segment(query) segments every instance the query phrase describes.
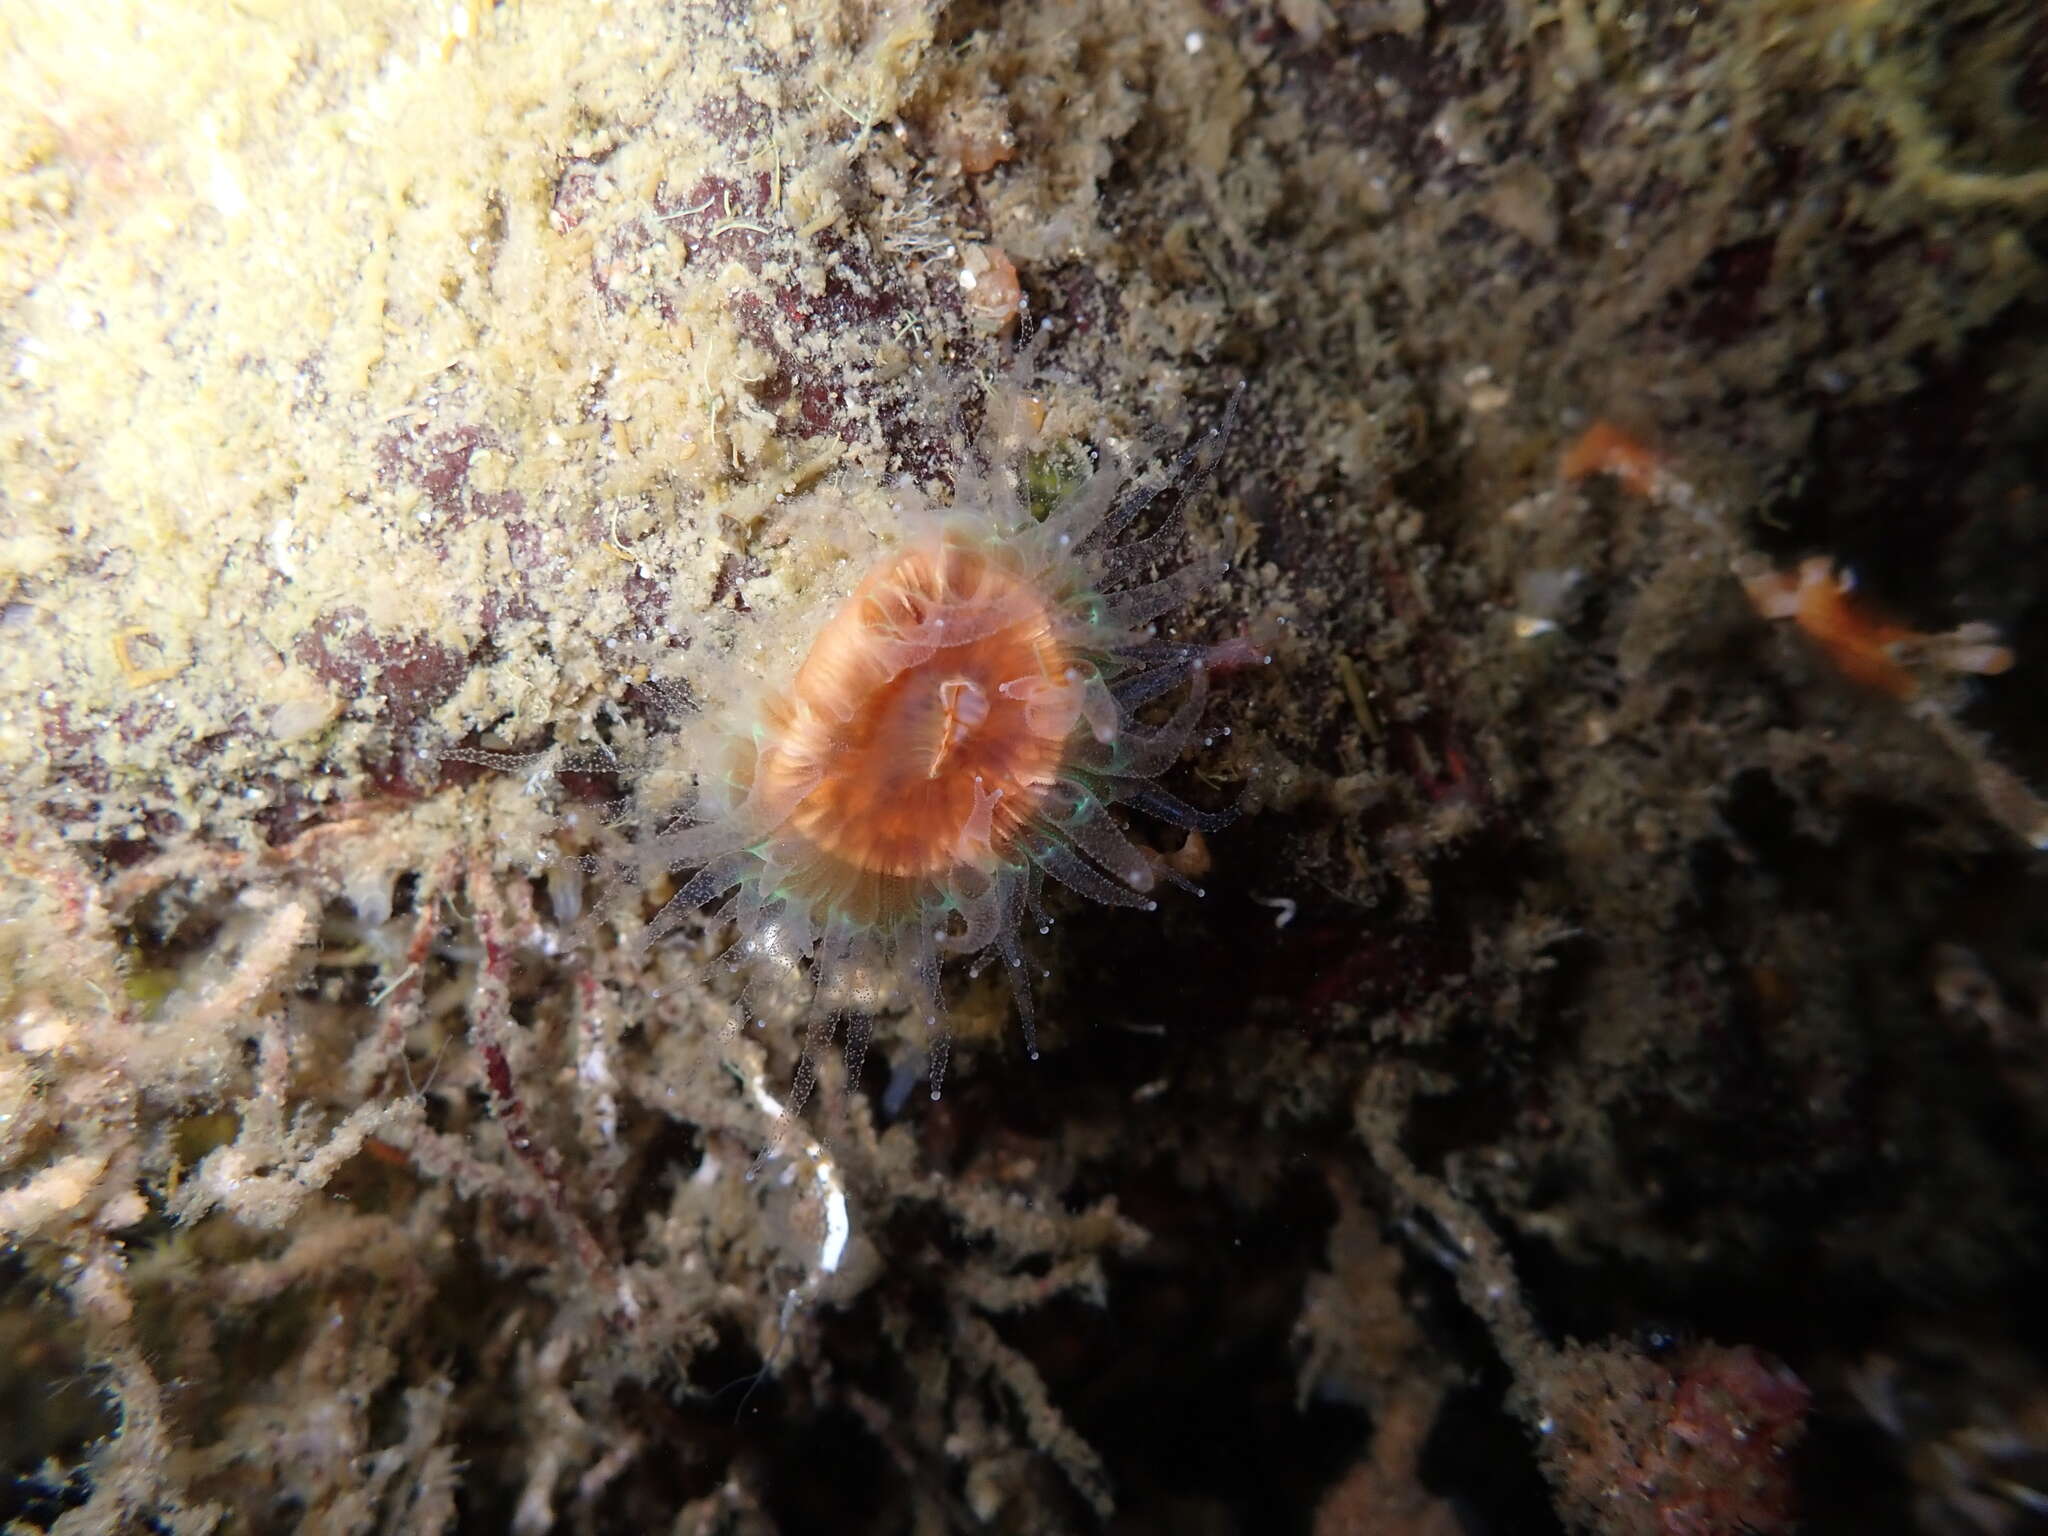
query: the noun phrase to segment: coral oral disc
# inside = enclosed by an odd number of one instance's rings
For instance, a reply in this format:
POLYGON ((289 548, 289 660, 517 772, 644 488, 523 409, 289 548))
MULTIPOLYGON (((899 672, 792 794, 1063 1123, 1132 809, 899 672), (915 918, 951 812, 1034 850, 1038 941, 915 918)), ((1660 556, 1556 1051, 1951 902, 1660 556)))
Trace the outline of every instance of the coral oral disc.
POLYGON ((868 579, 818 636, 786 699, 773 711, 777 728, 762 751, 759 770, 772 799, 803 789, 789 825, 824 858, 846 867, 842 872, 910 879, 939 876, 961 864, 986 870, 1005 856, 1057 777, 1080 706, 1048 708, 1043 693, 1014 687, 1018 681, 1062 678, 1069 668, 1050 615, 1021 576, 950 530, 891 561, 868 579))

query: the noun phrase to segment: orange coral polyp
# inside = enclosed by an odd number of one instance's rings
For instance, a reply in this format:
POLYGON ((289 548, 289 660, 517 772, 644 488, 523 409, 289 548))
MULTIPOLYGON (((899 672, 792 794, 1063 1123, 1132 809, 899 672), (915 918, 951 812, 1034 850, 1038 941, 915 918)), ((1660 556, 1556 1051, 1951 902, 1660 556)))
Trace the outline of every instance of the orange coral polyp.
POLYGON ((1630 493, 1646 497, 1654 494, 1665 466, 1660 455, 1646 443, 1609 419, 1596 419, 1567 449, 1560 460, 1559 477, 1570 484, 1597 474, 1611 475, 1630 493))
POLYGON ((1821 648, 1841 673, 1856 684, 1903 701, 1917 697, 1921 684, 1909 660, 1929 670, 1994 675, 2010 669, 2014 658, 1988 625, 1972 622, 1946 634, 1924 634, 1887 618, 1859 599, 1852 575, 1823 555, 1805 559, 1795 571, 1745 570, 1741 576, 1746 592, 1760 615, 1768 619, 1790 619, 1821 648))
POLYGON ((986 870, 1010 855, 1019 829, 1039 812, 1065 758, 1081 708, 1068 652, 1053 636, 1053 617, 1025 579, 949 529, 875 571, 820 632, 774 720, 757 769, 772 798, 797 798, 789 826, 823 857, 867 874, 908 878, 944 876, 960 865, 986 870))
POLYGON ((1043 516, 1023 504, 1012 481, 963 469, 955 510, 940 517, 907 508, 908 539, 887 552, 817 632, 789 684, 736 712, 708 717, 717 747, 696 766, 697 799, 686 814, 640 840, 629 874, 687 876, 639 936, 648 945, 708 906, 737 932, 728 962, 806 967, 834 1011, 858 1017, 882 1006, 882 978, 896 977, 910 990, 932 1039, 931 1087, 936 1098, 947 1050, 938 972, 944 954, 999 955, 1010 977, 1026 1042, 1035 1055, 1033 1006, 1020 930, 1028 914, 1047 926, 1038 898, 1047 877, 1101 903, 1149 909, 1158 875, 1186 883, 1170 864, 1130 840, 1109 807, 1122 803, 1189 830, 1218 831, 1232 816, 1188 807, 1153 781, 1178 758, 1205 705, 1208 664, 1248 661, 1244 642, 1212 648, 1160 639, 1153 624, 1228 571, 1220 557, 1183 559, 1177 507, 1146 537, 1118 542, 1167 483, 1185 500, 1206 473, 1191 450, 1164 479, 1133 485, 1112 449, 1097 469, 1043 516), (1180 698, 1161 723, 1137 724, 1133 713, 1178 690, 1180 698))

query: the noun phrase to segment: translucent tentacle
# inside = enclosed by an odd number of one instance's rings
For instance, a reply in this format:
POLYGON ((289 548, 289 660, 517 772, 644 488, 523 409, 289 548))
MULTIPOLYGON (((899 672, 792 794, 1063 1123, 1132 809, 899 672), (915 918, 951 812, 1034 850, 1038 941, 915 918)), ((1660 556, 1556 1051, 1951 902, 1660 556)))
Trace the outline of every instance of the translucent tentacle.
POLYGON ((1041 535, 1053 552, 1062 555, 1077 552, 1100 541, 1105 518, 1109 516, 1126 477, 1127 463, 1123 455, 1115 449, 1106 449, 1100 453, 1087 479, 1077 486, 1045 520, 1041 535))
POLYGON ((552 748, 530 753, 508 753, 475 748, 447 747, 438 752, 438 760, 458 762, 513 774, 527 774, 544 767, 552 767, 557 750, 552 748))
POLYGON ((1103 746, 1083 742, 1076 750, 1072 760, 1080 767, 1117 776, 1143 779, 1157 775, 1179 758, 1207 700, 1207 674, 1198 663, 1190 668, 1188 692, 1167 722, 1153 731, 1123 730, 1114 742, 1103 746))
MULTIPOLYGON (((1015 920, 1006 923, 999 933, 998 941, 1007 969, 1028 1057, 1034 1061, 1039 1058, 1032 985, 1015 920)), ((1021 906, 1021 892, 1013 881, 1010 893, 1014 899, 1009 905, 1021 906)))
POLYGON ((751 853, 735 852, 706 864, 669 900, 641 931, 634 942, 636 948, 644 950, 673 930, 688 916, 714 898, 739 885, 755 860, 751 853))
POLYGON ((941 1021, 927 1026, 928 1077, 930 1097, 934 1102, 940 1099, 950 1054, 951 1038, 950 1031, 941 1021))
POLYGON ((1087 542, 1096 545, 1113 538, 1165 489, 1173 488, 1182 506, 1197 495, 1207 483, 1221 455, 1221 447, 1235 427, 1245 388, 1241 383, 1233 393, 1222 422, 1182 452, 1173 465, 1157 482, 1139 492, 1104 521, 1087 542))
POLYGON ((993 880, 983 876, 979 884, 963 880, 962 888, 956 892, 956 906, 963 920, 964 932, 946 936, 941 942, 947 950, 957 953, 978 953, 992 945, 1001 916, 993 880))
POLYGON ((763 840, 781 827, 823 780, 821 769, 802 774, 792 774, 771 792, 758 777, 743 801, 729 813, 691 825, 669 825, 644 843, 644 863, 658 862, 672 872, 697 866, 739 845, 763 840))
MULTIPOLYGON (((807 1023, 806 1031, 788 1101, 780 1118, 780 1129, 789 1126, 803 1110, 816 1083, 818 1062, 823 1052, 829 1047, 837 1016, 822 1009, 814 1009, 807 1023)), ((777 1145, 783 1139, 778 1134, 777 1145)))
POLYGON ((1026 909, 1042 934, 1048 932, 1054 922, 1043 906, 1043 871, 1036 862, 1026 864, 1024 884, 1024 898, 1026 909))
POLYGON ((1093 867, 1066 845, 1046 837, 1031 849, 1031 857, 1046 873, 1079 894, 1104 904, 1150 910, 1157 905, 1145 895, 1117 882, 1093 867))
POLYGON ((843 1049, 845 1076, 842 1092, 849 1095, 854 1091, 860 1077, 872 1036, 874 1018, 870 1014, 859 1012, 847 1015, 845 1023, 846 1031, 843 1049))
POLYGON ((1155 883, 1152 860, 1132 843, 1110 815, 1098 803, 1088 808, 1079 816, 1058 829, 1084 852, 1135 891, 1148 892, 1155 883))
POLYGON ((657 833, 642 845, 643 862, 648 867, 675 872, 698 867, 747 841, 744 831, 730 820, 722 819, 691 826, 673 828, 657 833))
POLYGON ((1201 811, 1154 784, 1121 789, 1117 797, 1120 802, 1162 821, 1190 830, 1211 833, 1223 830, 1236 820, 1238 813, 1235 807, 1215 812, 1201 811))
POLYGON ((1101 622, 1112 627, 1137 628, 1185 604, 1201 591, 1213 585, 1229 568, 1228 562, 1216 555, 1196 559, 1173 573, 1156 581, 1107 596, 1103 600, 1101 622))
POLYGON ((1151 668, 1112 685, 1110 692, 1117 707, 1127 713, 1137 709, 1177 687, 1189 676, 1192 653, 1167 664, 1151 668))
POLYGON ((1103 552, 1099 559, 1099 567, 1106 581, 1115 582, 1163 564, 1179 551, 1186 539, 1186 527, 1177 514, 1166 520, 1164 526, 1146 537, 1118 545, 1103 552))
POLYGON ((1096 526, 1080 546, 1083 550, 1099 554, 1131 524, 1160 494, 1171 486, 1183 463, 1184 459, 1175 468, 1151 483, 1134 488, 1096 526))
POLYGON ((1089 704, 1087 693, 1088 680, 1077 669, 1069 668, 1067 676, 1058 679, 1036 675, 1010 679, 999 684, 998 691, 1002 696, 1024 704, 1027 728, 1042 736, 1063 736, 1071 728, 1077 714, 1085 714, 1089 704))
POLYGON ((940 982, 941 957, 939 939, 942 914, 928 906, 919 912, 906 931, 898 935, 899 959, 907 948, 910 986, 922 1016, 927 1045, 929 1093, 934 1100, 939 1099, 950 1052, 950 1031, 945 1017, 940 982))
POLYGON ((1094 738, 1099 742, 1112 742, 1121 730, 1122 712, 1113 694, 1097 673, 1091 670, 1080 684, 1079 709, 1094 738))
POLYGON ((771 898, 764 880, 742 880, 732 902, 732 915, 743 936, 751 943, 760 932, 762 916, 771 898))

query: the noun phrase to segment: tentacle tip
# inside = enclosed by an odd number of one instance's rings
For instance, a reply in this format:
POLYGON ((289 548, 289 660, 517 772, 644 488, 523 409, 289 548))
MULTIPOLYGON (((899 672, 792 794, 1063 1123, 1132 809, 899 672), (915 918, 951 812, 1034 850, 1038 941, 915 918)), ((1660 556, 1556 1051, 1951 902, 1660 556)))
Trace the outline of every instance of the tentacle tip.
POLYGON ((932 1102, 937 1102, 941 1100, 942 1094, 941 1090, 937 1088, 933 1088, 930 1092, 929 1097, 932 1102))
POLYGON ((1149 901, 1144 904, 1143 910, 1150 912, 1156 912, 1159 904, 1155 901, 1149 901))
POLYGON ((1038 1049, 1034 1047, 1028 1050, 1027 1054, 1030 1061, 1037 1062, 1040 1058, 1040 1053, 1038 1049))

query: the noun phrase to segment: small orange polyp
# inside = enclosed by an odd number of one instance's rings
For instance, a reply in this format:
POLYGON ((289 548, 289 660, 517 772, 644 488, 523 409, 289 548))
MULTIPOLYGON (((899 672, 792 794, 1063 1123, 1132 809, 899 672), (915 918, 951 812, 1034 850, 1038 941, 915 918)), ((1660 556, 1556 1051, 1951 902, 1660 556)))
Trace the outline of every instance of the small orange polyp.
POLYGON ((1908 660, 1917 660, 1941 670, 1992 675, 2010 668, 2013 656, 1984 624, 1970 624, 1946 634, 1927 634, 1910 629, 1876 612, 1856 595, 1854 577, 1823 555, 1805 559, 1794 572, 1754 571, 1742 574, 1743 588, 1760 615, 1768 619, 1790 619, 1823 650, 1838 670, 1856 684, 1901 700, 1914 699, 1921 686, 1908 660))
POLYGON ((1560 461, 1559 475, 1566 483, 1574 483, 1597 473, 1614 477, 1628 492, 1647 497, 1655 491, 1664 463, 1656 451, 1612 421, 1598 418, 1569 446, 1560 461))

